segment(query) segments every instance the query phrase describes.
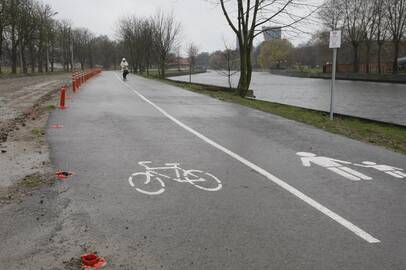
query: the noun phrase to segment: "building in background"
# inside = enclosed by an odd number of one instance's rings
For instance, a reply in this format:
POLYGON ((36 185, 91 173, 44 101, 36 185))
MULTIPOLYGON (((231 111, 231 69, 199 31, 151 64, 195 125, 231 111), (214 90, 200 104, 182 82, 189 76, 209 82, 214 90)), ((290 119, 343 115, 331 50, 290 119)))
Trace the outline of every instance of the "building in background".
POLYGON ((264 36, 264 40, 267 41, 271 41, 277 39, 281 39, 282 37, 282 28, 280 27, 262 27, 263 32, 264 36))

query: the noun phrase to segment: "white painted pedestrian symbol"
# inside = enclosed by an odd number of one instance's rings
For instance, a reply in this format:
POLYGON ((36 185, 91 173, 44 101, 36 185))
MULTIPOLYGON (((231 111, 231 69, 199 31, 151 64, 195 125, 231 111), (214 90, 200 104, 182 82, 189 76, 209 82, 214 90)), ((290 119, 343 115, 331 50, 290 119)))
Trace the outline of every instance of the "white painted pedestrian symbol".
POLYGON ((301 157, 302 164, 306 167, 310 167, 312 162, 313 163, 329 170, 344 177, 349 180, 353 181, 368 180, 372 180, 372 178, 352 169, 345 166, 342 164, 348 164, 346 165, 352 164, 351 162, 320 156, 315 155, 317 154, 306 152, 298 152, 297 155, 301 157))
POLYGON ((377 163, 369 161, 365 161, 361 163, 363 164, 353 164, 356 166, 368 168, 372 168, 379 171, 383 172, 397 178, 401 179, 406 178, 406 174, 403 170, 403 169, 395 167, 388 165, 378 165, 377 163))
POLYGON ((165 183, 162 179, 166 179, 181 183, 188 183, 200 189, 208 191, 217 191, 222 188, 222 184, 220 180, 212 174, 198 170, 193 169, 187 170, 181 168, 179 163, 166 163, 165 166, 159 167, 150 167, 146 164, 151 164, 151 161, 142 161, 137 163, 145 168, 145 172, 136 172, 129 177, 129 184, 133 187, 135 187, 138 192, 149 195, 157 195, 162 194, 165 190, 165 183), (172 172, 173 176, 161 173, 163 171, 172 172))

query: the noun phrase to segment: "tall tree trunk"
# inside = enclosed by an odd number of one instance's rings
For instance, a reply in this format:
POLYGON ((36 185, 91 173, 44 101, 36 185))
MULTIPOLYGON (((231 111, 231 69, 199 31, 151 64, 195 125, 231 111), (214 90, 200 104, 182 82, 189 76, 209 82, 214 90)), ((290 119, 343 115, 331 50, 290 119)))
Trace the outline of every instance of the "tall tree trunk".
POLYGON ((400 41, 398 40, 393 40, 394 46, 394 51, 393 68, 393 74, 397 74, 398 72, 398 64, 399 48, 400 46, 399 45, 400 41))
POLYGON ((46 61, 44 68, 45 66, 45 72, 47 72, 48 74, 49 70, 49 50, 48 46, 49 47, 47 43, 46 50, 46 59, 45 63, 46 61))
POLYGON ((192 81, 192 66, 190 63, 189 68, 189 83, 193 82, 192 81))
POLYGON ((247 48, 241 44, 240 45, 240 76, 238 86, 238 92, 241 97, 245 97, 248 90, 249 84, 248 86, 247 67, 247 48))
POLYGON ((3 29, 0 29, 0 75, 2 72, 2 62, 3 50, 1 49, 3 49, 2 45, 3 47, 3 29))
POLYGON ((165 79, 165 64, 166 60, 165 62, 165 57, 161 57, 161 61, 160 65, 161 71, 161 78, 164 79, 165 79))
POLYGON ((51 46, 51 55, 50 59, 51 63, 51 72, 54 72, 54 68, 55 56, 55 47, 53 43, 51 46))
POLYGON ((30 59, 31 73, 34 73, 35 71, 35 49, 33 44, 30 44, 30 49, 29 47, 30 53, 30 59))
POLYGON ((369 41, 367 41, 366 46, 366 73, 369 74, 370 72, 370 45, 369 41))
POLYGON ((382 74, 381 60, 382 52, 382 43, 380 42, 378 42, 378 49, 377 56, 378 60, 377 58, 378 66, 378 73, 381 74, 382 74))
POLYGON ((22 72, 26 74, 27 73, 28 73, 27 63, 26 59, 25 50, 25 46, 22 44, 20 47, 20 52, 21 50, 20 54, 22 66, 22 72))
POLYGON ((11 31, 11 36, 12 48, 11 53, 12 69, 12 73, 15 74, 17 73, 17 43, 15 30, 15 26, 13 24, 11 31))
POLYGON ((358 73, 359 71, 359 58, 358 51, 359 53, 358 47, 359 47, 358 43, 353 43, 353 71, 354 73, 358 73))
POLYGON ((249 87, 251 83, 252 75, 252 63, 251 52, 252 46, 251 44, 248 48, 247 59, 247 90, 246 94, 248 91, 249 87))
POLYGON ((42 73, 43 71, 43 47, 41 41, 38 48, 37 56, 38 70, 38 72, 42 73))

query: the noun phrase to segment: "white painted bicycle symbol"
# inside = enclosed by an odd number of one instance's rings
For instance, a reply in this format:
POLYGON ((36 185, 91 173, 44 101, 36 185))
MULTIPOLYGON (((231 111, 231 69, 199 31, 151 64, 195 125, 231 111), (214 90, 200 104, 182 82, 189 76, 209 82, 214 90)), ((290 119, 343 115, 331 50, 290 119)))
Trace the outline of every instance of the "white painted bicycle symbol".
POLYGON ((129 177, 129 184, 133 187, 135 187, 138 192, 149 195, 157 195, 162 194, 165 190, 165 183, 162 179, 169 179, 181 183, 188 183, 200 189, 208 191, 217 191, 222 188, 222 184, 220 180, 212 174, 199 170, 192 169, 190 170, 186 170, 179 167, 180 163, 167 163, 162 167, 150 167, 146 164, 151 164, 151 161, 142 161, 137 163, 144 167, 146 171, 144 172, 136 172, 129 177), (175 177, 160 173, 157 171, 171 171, 175 173, 175 177))

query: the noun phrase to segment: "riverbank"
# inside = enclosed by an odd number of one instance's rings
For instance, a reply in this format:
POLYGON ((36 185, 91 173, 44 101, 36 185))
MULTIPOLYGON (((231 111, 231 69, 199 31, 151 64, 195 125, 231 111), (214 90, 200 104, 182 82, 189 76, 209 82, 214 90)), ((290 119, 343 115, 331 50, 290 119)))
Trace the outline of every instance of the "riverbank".
MULTIPOLYGON (((365 82, 357 81, 345 81, 341 80, 336 82, 335 101, 335 112, 344 115, 400 125, 406 126, 406 112, 405 108, 406 92, 406 84, 365 82)), ((331 80, 321 79, 290 77, 272 74, 268 72, 253 72, 250 89, 252 89, 257 99, 272 102, 298 107, 320 111, 329 112, 331 80)), ((227 77, 220 74, 215 71, 209 71, 205 73, 192 76, 192 82, 197 83, 215 85, 223 87, 229 86, 227 77)), ((189 82, 189 76, 170 77, 170 80, 189 82)), ((236 87, 240 75, 236 74, 232 79, 232 86, 236 87)))
MULTIPOLYGON (((338 80, 362 81, 371 82, 397 83, 406 84, 406 74, 385 74, 381 75, 375 74, 365 74, 359 73, 361 74, 349 73, 337 73, 336 78, 338 80)), ((307 78, 331 79, 331 74, 329 73, 307 72, 303 71, 285 70, 271 70, 270 73, 275 75, 279 75, 292 77, 307 78)))
POLYGON ((226 102, 234 103, 277 115, 289 119, 307 124, 329 132, 341 135, 360 141, 381 146, 406 155, 406 127, 393 124, 385 123, 348 116, 340 115, 336 115, 334 121, 329 120, 329 114, 325 112, 266 101, 249 98, 243 98, 232 92, 226 91, 221 87, 207 86, 200 84, 169 80, 165 79, 160 81, 191 91, 210 96, 226 102))

